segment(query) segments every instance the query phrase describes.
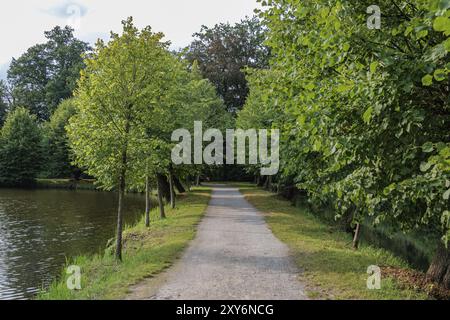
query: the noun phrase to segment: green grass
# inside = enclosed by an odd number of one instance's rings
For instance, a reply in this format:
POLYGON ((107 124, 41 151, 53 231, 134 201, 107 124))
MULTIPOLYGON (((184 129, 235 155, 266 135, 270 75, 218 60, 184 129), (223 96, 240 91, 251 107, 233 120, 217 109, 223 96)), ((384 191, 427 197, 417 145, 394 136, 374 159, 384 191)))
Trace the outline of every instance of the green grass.
POLYGON ((103 255, 96 255, 88 257, 76 257, 66 265, 76 265, 81 267, 82 278, 82 289, 78 291, 72 291, 67 288, 66 282, 68 277, 65 273, 66 267, 62 273, 61 279, 53 283, 47 290, 38 295, 37 299, 44 300, 97 300, 120 299, 127 295, 129 287, 145 279, 156 275, 170 266, 179 257, 190 241, 195 237, 196 227, 202 218, 210 198, 211 190, 207 188, 194 188, 192 192, 185 195, 180 196, 176 209, 166 209, 167 219, 159 220, 157 210, 152 211, 152 224, 150 228, 146 228, 143 220, 135 226, 126 228, 124 232, 124 251, 122 263, 117 262, 108 251, 103 255))
POLYGON ((273 232, 279 239, 288 245, 300 270, 303 270, 302 280, 306 282, 309 296, 314 299, 392 299, 396 300, 411 299, 427 299, 427 294, 420 292, 401 288, 394 279, 382 277, 382 290, 367 290, 367 269, 370 265, 385 266, 394 266, 408 268, 407 264, 386 250, 364 245, 357 251, 351 249, 351 236, 320 220, 307 209, 303 209, 292 206, 290 202, 268 192, 248 184, 237 184, 248 201, 265 214, 266 221, 273 232))

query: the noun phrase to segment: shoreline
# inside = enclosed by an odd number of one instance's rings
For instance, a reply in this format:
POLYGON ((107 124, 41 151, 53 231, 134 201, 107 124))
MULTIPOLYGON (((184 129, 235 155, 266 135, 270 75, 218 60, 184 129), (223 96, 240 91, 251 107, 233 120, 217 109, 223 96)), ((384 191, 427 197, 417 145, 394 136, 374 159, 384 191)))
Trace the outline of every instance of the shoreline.
POLYGON ((172 210, 168 205, 166 209, 167 219, 160 221, 157 207, 151 211, 151 217, 152 223, 150 228, 145 228, 144 219, 134 226, 127 226, 124 231, 124 255, 123 262, 118 263, 110 253, 113 247, 106 248, 104 254, 99 254, 88 256, 72 257, 62 269, 61 274, 51 285, 36 296, 34 300, 106 300, 125 299, 132 286, 146 279, 154 277, 168 268, 180 257, 184 250, 197 233, 197 226, 205 214, 211 195, 211 189, 206 187, 195 188, 190 192, 179 196, 177 208, 172 210), (66 273, 67 267, 73 265, 79 266, 81 270, 81 290, 69 290, 66 284, 69 277, 66 273))

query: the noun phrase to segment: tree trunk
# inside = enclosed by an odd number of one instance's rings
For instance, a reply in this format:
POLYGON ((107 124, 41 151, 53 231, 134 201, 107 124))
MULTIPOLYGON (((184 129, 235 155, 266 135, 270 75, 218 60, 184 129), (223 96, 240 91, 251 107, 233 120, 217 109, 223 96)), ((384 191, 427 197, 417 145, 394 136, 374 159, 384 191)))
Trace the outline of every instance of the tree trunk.
POLYGON ((145 225, 147 228, 150 227, 150 209, 151 205, 150 200, 150 188, 149 177, 147 173, 146 180, 146 185, 145 198, 146 202, 145 217, 145 225))
POLYGON ((270 190, 271 186, 271 182, 272 176, 266 176, 266 178, 265 182, 264 187, 266 190, 270 190))
POLYGON ((353 249, 356 250, 359 248, 359 244, 360 228, 361 227, 360 223, 357 223, 356 226, 355 230, 354 235, 352 246, 353 249))
POLYGON ((164 205, 163 196, 161 188, 161 184, 160 179, 157 179, 158 195, 158 201, 159 205, 160 217, 161 219, 165 219, 166 218, 164 205))
POLYGON ((200 175, 197 175, 196 178, 196 185, 197 187, 200 186, 200 175))
POLYGON ((185 193, 186 191, 185 187, 183 185, 180 180, 177 176, 173 176, 173 182, 175 187, 178 191, 180 193, 185 193))
POLYGON ((191 191, 191 182, 189 177, 187 177, 186 180, 186 185, 189 192, 191 191))
POLYGON ((176 205, 175 193, 174 189, 173 174, 171 168, 169 171, 169 180, 170 196, 170 200, 171 208, 174 209, 175 209, 176 205))
POLYGON ((119 195, 118 204, 117 229, 116 240, 116 251, 115 255, 117 260, 122 261, 122 242, 123 220, 123 205, 126 182, 125 183, 126 175, 127 154, 127 150, 125 147, 122 153, 122 167, 119 179, 119 187, 118 191, 119 195))
POLYGON ((257 174, 256 177, 255 182, 258 187, 260 184, 260 182, 261 178, 259 174, 257 174))
POLYGON ((439 245, 436 253, 427 273, 427 278, 442 285, 445 289, 450 289, 450 247, 446 248, 443 243, 439 243, 439 245))
POLYGON ((158 174, 157 177, 162 194, 163 198, 165 199, 167 203, 170 203, 170 186, 167 178, 166 175, 164 175, 158 174))
POLYGON ((258 187, 262 187, 266 184, 265 183, 267 177, 261 176, 260 175, 259 184, 258 182, 258 187))

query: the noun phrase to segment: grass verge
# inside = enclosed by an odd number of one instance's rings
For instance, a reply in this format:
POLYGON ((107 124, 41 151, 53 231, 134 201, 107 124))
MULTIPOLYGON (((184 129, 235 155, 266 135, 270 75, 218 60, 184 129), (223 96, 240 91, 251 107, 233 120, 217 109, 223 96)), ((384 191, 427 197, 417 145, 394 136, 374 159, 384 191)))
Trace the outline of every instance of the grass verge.
POLYGON ((126 228, 124 232, 124 250, 122 263, 117 262, 107 250, 104 255, 84 256, 76 257, 67 263, 59 280, 53 283, 48 289, 37 296, 38 300, 104 300, 119 299, 125 297, 128 292, 128 288, 146 278, 154 276, 170 266, 179 256, 196 234, 196 228, 206 210, 210 198, 211 190, 207 188, 195 188, 192 192, 180 196, 176 210, 166 208, 167 219, 159 221, 157 209, 152 211, 152 224, 150 228, 146 228, 143 220, 135 226, 126 228), (64 272, 70 264, 81 267, 81 290, 75 291, 69 290, 66 283, 69 276, 64 272))
POLYGON ((299 268, 303 270, 302 279, 307 285, 308 294, 311 298, 322 299, 359 299, 368 300, 375 299, 395 300, 414 299, 427 299, 428 297, 426 293, 404 287, 392 277, 382 277, 380 290, 367 290, 367 283, 368 275, 367 270, 370 265, 396 267, 409 269, 406 263, 386 250, 364 245, 357 251, 351 250, 351 239, 350 235, 322 222, 307 209, 292 206, 290 202, 268 192, 248 184, 237 184, 241 192, 245 195, 246 199, 264 214, 267 222, 276 237, 288 245, 299 268))

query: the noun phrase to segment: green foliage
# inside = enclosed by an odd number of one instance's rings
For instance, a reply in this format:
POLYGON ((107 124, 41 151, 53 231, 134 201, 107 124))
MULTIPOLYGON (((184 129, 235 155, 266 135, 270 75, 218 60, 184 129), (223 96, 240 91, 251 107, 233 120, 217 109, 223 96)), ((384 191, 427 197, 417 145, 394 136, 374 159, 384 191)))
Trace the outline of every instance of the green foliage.
POLYGON ((0 80, 0 128, 1 128, 6 118, 8 108, 8 104, 6 99, 7 93, 7 89, 6 85, 3 80, 0 80))
POLYGON ((150 141, 147 132, 149 128, 147 122, 158 104, 172 76, 172 70, 178 65, 167 50, 167 44, 161 41, 163 34, 153 33, 149 26, 140 32, 134 27, 131 19, 123 22, 123 35, 113 34, 111 40, 108 44, 99 41, 92 56, 85 61, 86 67, 82 74, 76 94, 77 115, 72 118, 67 128, 71 146, 76 156, 75 162, 78 166, 87 168, 87 172, 96 178, 101 187, 109 190, 116 187, 123 170, 126 171, 127 185, 133 184, 133 177, 139 176, 138 170, 143 168, 140 163, 148 154, 148 150, 158 145, 158 141, 150 141))
POLYGON ((48 120, 53 112, 62 100, 71 97, 83 65, 83 55, 90 49, 87 43, 81 41, 75 38, 73 34, 73 30, 69 27, 56 27, 50 31, 44 33, 48 42, 42 44, 38 44, 30 48, 21 57, 13 60, 8 71, 8 79, 13 88, 12 93, 16 105, 25 106, 30 109, 31 113, 36 115, 39 120, 48 120))
POLYGON ((5 186, 30 186, 34 184, 36 176, 39 171, 42 158, 42 133, 36 121, 36 117, 30 114, 27 109, 19 107, 9 114, 1 131, 0 140, 0 185, 5 186))
MULTIPOLYGON (((239 112, 236 122, 236 127, 244 129, 267 129, 276 128, 275 124, 282 120, 283 114, 282 105, 278 104, 279 98, 273 99, 274 93, 281 95, 284 91, 282 87, 278 86, 277 77, 277 73, 274 69, 268 70, 250 70, 249 68, 247 78, 249 85, 250 92, 244 108, 239 112)), ((247 171, 256 175, 258 175, 260 171, 260 165, 254 165, 252 166, 247 166, 247 171)))
MULTIPOLYGON (((231 119, 210 82, 201 78, 196 66, 189 66, 168 51, 166 43, 161 42, 163 35, 159 33, 152 33, 150 27, 139 32, 129 20, 124 23, 124 32, 121 36, 113 34, 112 40, 107 44, 99 42, 92 57, 86 60, 86 68, 82 73, 75 99, 78 113, 71 119, 68 128, 70 143, 75 155, 75 163, 79 166, 87 169, 87 173, 97 178, 101 187, 108 190, 115 188, 123 168, 123 154, 126 150, 126 185, 131 189, 143 190, 146 176, 166 175, 171 167, 171 151, 174 144, 170 139, 174 130, 184 128, 193 131, 194 121, 203 121, 205 126, 226 125, 231 119)), ((199 168, 180 166, 174 169, 177 176, 183 177, 195 173, 199 168)))
POLYGON ((449 241, 448 202, 447 196, 450 185, 450 135, 449 78, 450 66, 448 58, 449 42, 448 19, 450 12, 443 1, 381 1, 382 17, 382 30, 369 30, 366 25, 368 1, 317 1, 282 0, 267 2, 261 16, 269 30, 267 43, 273 55, 270 71, 251 73, 252 91, 238 122, 244 126, 257 124, 280 128, 282 132, 281 160, 282 167, 279 179, 288 183, 292 181, 301 189, 306 190, 312 202, 335 205, 339 217, 352 212, 355 222, 362 222, 368 218, 376 223, 386 222, 405 231, 413 229, 430 230, 449 241))
POLYGON ((203 26, 201 30, 193 36, 197 37, 186 50, 185 54, 188 61, 192 62, 197 61, 202 75, 213 83, 219 94, 223 99, 228 111, 234 114, 241 109, 245 102, 248 92, 248 88, 244 72, 246 68, 262 68, 267 67, 269 54, 269 49, 262 44, 265 39, 265 31, 258 19, 256 17, 245 19, 233 26, 227 23, 222 23, 210 28, 203 26))
POLYGON ((123 196, 126 189, 144 190, 146 180, 174 173, 171 160, 171 134, 176 129, 194 125, 185 123, 195 117, 204 121, 204 116, 212 116, 212 107, 222 106, 210 84, 198 78, 195 72, 191 73, 186 65, 168 51, 168 43, 162 42, 163 34, 153 32, 149 26, 139 31, 133 24, 133 19, 124 20, 122 35, 111 33, 111 39, 107 44, 99 40, 93 53, 85 61, 86 68, 82 72, 75 95, 76 115, 71 118, 67 127, 70 144, 75 156, 74 164, 85 169, 88 174, 96 178, 99 186, 106 190, 116 189, 119 193, 118 219, 116 257, 121 261, 122 218, 123 196))
MULTIPOLYGON (((170 168, 177 177, 182 179, 195 175, 203 170, 204 166, 181 165, 172 167, 171 152, 176 143, 171 141, 172 132, 183 127, 193 134, 195 121, 202 121, 205 131, 209 128, 218 128, 225 129, 233 126, 233 120, 231 116, 226 110, 222 100, 218 97, 214 87, 211 82, 202 78, 195 63, 191 66, 185 65, 184 61, 173 58, 170 82, 159 99, 146 122, 148 138, 151 142, 143 152, 144 159, 141 163, 141 172, 146 173, 167 175, 170 168)), ((143 177, 136 179, 138 189, 143 189, 143 177)))
POLYGON ((60 103, 60 104, 51 117, 49 122, 45 126, 45 153, 47 158, 44 170, 46 176, 54 178, 65 178, 75 176, 79 174, 79 169, 70 165, 73 157, 69 145, 68 137, 65 127, 68 125, 70 118, 76 114, 76 107, 73 99, 67 99, 60 103))

